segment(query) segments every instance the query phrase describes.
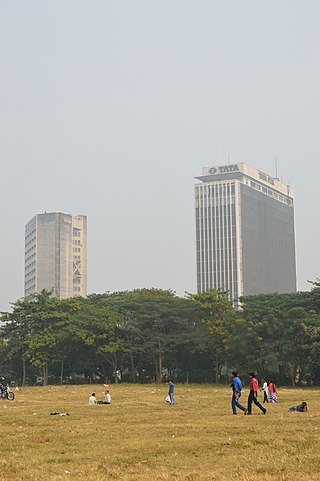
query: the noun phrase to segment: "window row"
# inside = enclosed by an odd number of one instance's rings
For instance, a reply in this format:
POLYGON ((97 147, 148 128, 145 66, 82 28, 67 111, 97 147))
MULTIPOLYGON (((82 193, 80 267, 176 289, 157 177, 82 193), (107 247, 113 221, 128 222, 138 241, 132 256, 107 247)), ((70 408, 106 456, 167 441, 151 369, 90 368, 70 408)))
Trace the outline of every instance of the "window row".
POLYGON ((288 196, 283 195, 272 190, 254 181, 245 178, 245 184, 248 186, 252 187, 252 188, 261 192, 270 197, 272 197, 277 200, 290 206, 293 206, 293 199, 288 196))

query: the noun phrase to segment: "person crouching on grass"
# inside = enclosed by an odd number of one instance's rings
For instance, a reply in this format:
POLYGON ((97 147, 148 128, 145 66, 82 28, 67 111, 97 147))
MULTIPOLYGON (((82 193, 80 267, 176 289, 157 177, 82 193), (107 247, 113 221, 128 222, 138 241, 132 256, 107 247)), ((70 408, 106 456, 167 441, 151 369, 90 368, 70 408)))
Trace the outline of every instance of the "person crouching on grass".
POLYGON ((237 374, 238 373, 234 371, 232 372, 233 378, 233 379, 230 386, 231 387, 233 392, 231 406, 232 404, 232 411, 235 416, 237 414, 236 410, 236 406, 237 407, 244 412, 245 416, 247 413, 247 409, 242 406, 238 401, 241 396, 242 387, 242 383, 240 379, 237 374))
POLYGON ((255 376, 255 375, 253 372, 249 373, 250 383, 250 391, 248 399, 248 413, 246 414, 251 415, 252 413, 252 401, 265 415, 267 410, 259 403, 257 399, 259 386, 258 385, 258 381, 255 376))
POLYGON ((308 412, 307 404, 306 402, 302 402, 301 404, 293 406, 288 409, 288 412, 308 412))

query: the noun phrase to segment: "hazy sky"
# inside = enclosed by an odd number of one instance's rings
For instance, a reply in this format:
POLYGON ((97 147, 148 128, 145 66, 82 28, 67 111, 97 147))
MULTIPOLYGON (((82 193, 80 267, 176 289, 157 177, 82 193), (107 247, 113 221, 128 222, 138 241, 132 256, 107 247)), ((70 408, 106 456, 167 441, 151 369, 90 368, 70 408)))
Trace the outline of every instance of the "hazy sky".
POLYGON ((275 176, 274 159, 277 155, 279 178, 295 187, 298 273, 299 289, 308 289, 307 280, 320 276, 319 226, 318 222, 320 159, 319 113, 320 57, 319 0, 273 0, 266 2, 243 0, 161 0, 94 0, 16 1, 0 0, 0 154, 1 164, 0 309, 7 309, 10 303, 23 295, 24 267, 24 225, 38 212, 61 210, 70 213, 83 213, 88 215, 88 292, 99 292, 145 287, 173 288, 179 294, 196 289, 193 196, 194 176, 199 175, 203 166, 226 163, 229 154, 231 163, 245 162, 275 176))

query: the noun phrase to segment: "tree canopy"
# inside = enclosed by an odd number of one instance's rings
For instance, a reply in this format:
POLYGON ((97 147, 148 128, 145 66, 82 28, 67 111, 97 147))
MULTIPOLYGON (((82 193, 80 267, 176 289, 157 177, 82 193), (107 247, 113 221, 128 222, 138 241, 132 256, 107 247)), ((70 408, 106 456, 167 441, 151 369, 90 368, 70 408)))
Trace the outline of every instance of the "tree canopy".
POLYGON ((288 294, 275 294, 252 296, 241 300, 241 309, 235 310, 228 298, 228 293, 221 290, 212 290, 199 294, 188 294, 184 297, 180 297, 170 290, 152 289, 137 289, 130 291, 90 295, 86 298, 59 300, 48 290, 19 300, 12 304, 12 312, 2 314, 0 353, 0 374, 21 384, 41 382, 45 383, 80 382, 161 382, 172 378, 179 381, 198 382, 222 382, 227 380, 227 374, 235 369, 245 377, 246 373, 253 370, 260 375, 285 384, 320 383, 320 287, 317 279, 311 291, 288 294))

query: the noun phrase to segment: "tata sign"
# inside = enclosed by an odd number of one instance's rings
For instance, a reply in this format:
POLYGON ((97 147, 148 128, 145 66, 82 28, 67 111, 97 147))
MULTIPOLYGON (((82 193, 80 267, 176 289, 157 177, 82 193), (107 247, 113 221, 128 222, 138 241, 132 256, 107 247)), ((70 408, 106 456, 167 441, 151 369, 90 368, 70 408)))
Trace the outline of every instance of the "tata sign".
POLYGON ((236 172, 240 171, 240 170, 237 164, 232 164, 234 165, 227 165, 223 166, 213 167, 209 169, 209 174, 213 174, 212 175, 216 174, 220 174, 236 172))

